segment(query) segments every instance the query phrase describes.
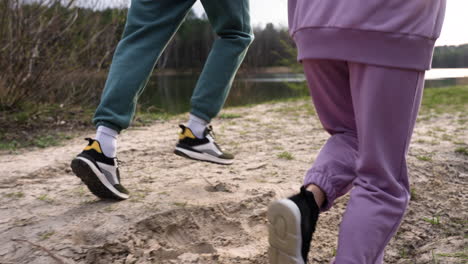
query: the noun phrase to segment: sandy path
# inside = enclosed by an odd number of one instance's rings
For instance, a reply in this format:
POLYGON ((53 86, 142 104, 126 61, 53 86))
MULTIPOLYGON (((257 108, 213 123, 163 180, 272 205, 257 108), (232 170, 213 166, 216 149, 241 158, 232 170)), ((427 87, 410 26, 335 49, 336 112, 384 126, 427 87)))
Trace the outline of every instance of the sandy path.
MULTIPOLYGON (((179 118, 145 127, 126 131, 121 137, 119 158, 125 162, 121 169, 124 183, 132 192, 132 199, 117 203, 97 200, 72 174, 68 166, 70 160, 86 144, 81 138, 68 141, 66 146, 31 151, 16 155, 0 155, 0 263, 266 263, 267 237, 265 211, 269 201, 294 193, 327 137, 307 101, 299 101, 230 109, 224 112, 236 115, 234 119, 215 120, 214 126, 221 144, 236 154, 237 160, 233 166, 224 166, 187 160, 171 154, 177 138, 177 124, 183 120, 179 118), (283 151, 292 154, 290 159, 278 157, 283 151)), ((468 157, 454 152, 457 147, 468 142, 466 119, 459 114, 422 116, 417 127, 409 157, 410 170, 414 196, 402 227, 387 249, 386 263, 451 263, 463 263, 467 258, 468 182, 468 157)), ((322 215, 310 257, 311 263, 327 263, 335 251, 337 229, 347 198, 343 196, 332 210, 322 215)))

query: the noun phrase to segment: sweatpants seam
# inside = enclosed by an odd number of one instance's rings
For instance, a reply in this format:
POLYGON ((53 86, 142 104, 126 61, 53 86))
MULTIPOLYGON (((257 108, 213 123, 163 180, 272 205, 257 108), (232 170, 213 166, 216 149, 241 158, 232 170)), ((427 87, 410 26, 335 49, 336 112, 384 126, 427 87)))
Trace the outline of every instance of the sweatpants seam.
MULTIPOLYGON (((406 145, 408 144, 410 129, 411 125, 409 125, 406 133, 407 137, 405 140, 405 144, 403 146, 403 153, 402 158, 400 162, 400 169, 397 180, 401 189, 403 190, 404 189, 402 185, 401 179, 403 167, 403 164, 405 159, 406 145)), ((401 215, 398 220, 392 228, 386 238, 385 238, 383 246, 381 246, 377 252, 383 252, 383 251, 388 243, 387 241, 389 241, 393 232, 399 225, 404 215, 406 210, 404 209, 401 214, 401 215)), ((414 88, 413 99, 412 105, 411 112, 413 115, 415 100, 416 102, 416 96, 418 88, 418 85, 421 77, 419 71, 418 74, 414 88)), ((374 259, 371 263, 375 263, 380 255, 379 253, 374 259)), ((405 195, 405 204, 408 204, 408 195, 405 195)), ((409 117, 408 123, 410 123, 412 118, 412 115, 411 115, 409 117)))
MULTIPOLYGON (((242 26, 241 24, 242 28, 241 28, 242 30, 240 31, 245 32, 245 27, 244 29, 246 22, 245 24, 245 19, 244 12, 242 11, 241 13, 242 17, 242 26)), ((244 10, 244 8, 245 2, 243 1, 241 1, 242 9, 243 10, 244 10)))

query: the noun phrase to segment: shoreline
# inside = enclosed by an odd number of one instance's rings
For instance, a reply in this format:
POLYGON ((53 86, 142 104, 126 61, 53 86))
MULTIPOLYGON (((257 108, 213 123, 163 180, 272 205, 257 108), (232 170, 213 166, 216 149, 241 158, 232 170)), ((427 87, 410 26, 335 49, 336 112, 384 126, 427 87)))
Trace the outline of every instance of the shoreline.
MULTIPOLYGON (((11 114, 10 115, 0 112, 0 124, 4 124, 0 128, 0 155, 12 153, 21 153, 36 148, 42 148, 60 145, 79 134, 88 131, 93 131, 94 127, 91 122, 93 112, 91 108, 74 107, 67 109, 57 106, 44 105, 45 106, 11 114)), ((442 89, 426 89, 424 95, 423 106, 422 110, 437 108, 439 112, 448 112, 456 110, 461 111, 465 111, 463 106, 468 105, 468 98, 465 97, 468 92, 468 86, 462 86, 446 87, 442 89)), ((136 116, 132 126, 137 127, 145 127, 158 122, 163 122, 178 116, 183 116, 187 113, 181 113, 173 114, 161 112, 153 112, 149 109, 144 111, 140 109, 136 116)), ((246 107, 250 107, 261 104, 270 104, 278 102, 291 102, 304 100, 309 101, 309 96, 299 96, 288 98, 267 100, 259 103, 236 106, 226 107, 226 110, 246 107)), ((217 119, 229 119, 229 116, 223 116, 223 111, 217 119)))

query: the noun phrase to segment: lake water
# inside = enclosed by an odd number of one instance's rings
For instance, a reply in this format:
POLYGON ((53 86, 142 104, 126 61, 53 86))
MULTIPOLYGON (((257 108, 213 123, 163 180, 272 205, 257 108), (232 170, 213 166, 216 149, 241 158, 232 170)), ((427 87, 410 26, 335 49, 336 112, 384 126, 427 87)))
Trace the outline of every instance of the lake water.
MULTIPOLYGON (((304 75, 292 73, 284 73, 280 74, 263 74, 241 75, 237 76, 225 106, 237 106, 260 103, 268 101, 297 97, 307 95, 308 92, 304 85, 305 81, 304 75)), ((197 80, 197 75, 156 75, 152 77, 140 99, 140 102, 144 109, 151 109, 151 111, 164 112, 172 114, 176 114, 186 112, 190 110, 190 98, 197 80)), ((432 69, 426 73, 426 88, 433 88, 456 85, 468 85, 468 68, 464 69, 432 69)))

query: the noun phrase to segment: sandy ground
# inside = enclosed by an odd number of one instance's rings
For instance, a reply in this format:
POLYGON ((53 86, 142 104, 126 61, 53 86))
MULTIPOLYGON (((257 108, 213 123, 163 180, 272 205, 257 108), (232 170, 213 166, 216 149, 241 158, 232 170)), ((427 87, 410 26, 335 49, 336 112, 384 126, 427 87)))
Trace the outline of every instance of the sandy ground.
MULTIPOLYGON (((327 138, 310 106, 309 100, 229 109, 224 112, 226 118, 213 121, 220 144, 237 155, 237 161, 230 167, 188 160, 171 154, 177 139, 178 123, 185 120, 182 116, 146 127, 129 130, 121 135, 119 158, 125 162, 121 168, 124 184, 132 193, 131 199, 121 202, 101 201, 95 198, 69 169, 69 162, 87 143, 80 138, 68 141, 62 146, 0 156, 0 263, 246 263, 267 263, 267 246, 266 207, 274 199, 285 197, 297 191, 304 175, 327 138)), ((413 198, 403 224, 386 251, 385 263, 467 263, 468 199, 468 157, 454 152, 456 148, 468 143, 466 117, 456 113, 438 115, 428 114, 421 116, 416 129, 408 159, 411 177, 413 198)), ((347 203, 347 197, 342 197, 332 210, 321 215, 310 256, 311 263, 328 263, 335 251, 340 217, 347 203)))

